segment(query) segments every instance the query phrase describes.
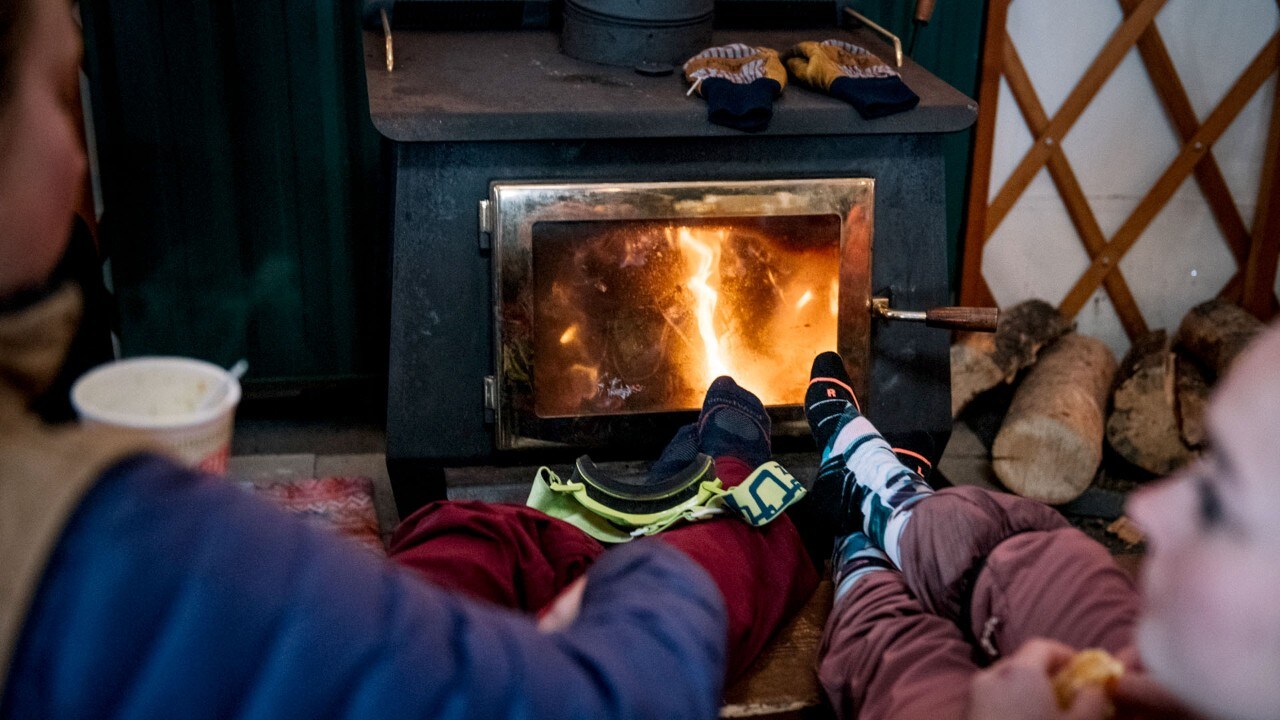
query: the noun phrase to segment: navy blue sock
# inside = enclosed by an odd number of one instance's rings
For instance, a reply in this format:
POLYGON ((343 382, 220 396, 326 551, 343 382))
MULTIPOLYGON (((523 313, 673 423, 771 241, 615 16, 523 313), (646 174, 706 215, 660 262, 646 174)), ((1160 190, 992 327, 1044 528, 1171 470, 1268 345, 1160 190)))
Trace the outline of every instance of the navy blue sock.
POLYGON ((654 481, 668 478, 685 469, 697 456, 699 452, 698 447, 699 443, 696 424, 691 423, 678 429, 673 438, 664 449, 658 459, 649 468, 648 477, 654 481))
POLYGON ((713 457, 730 456, 738 458, 754 467, 768 461, 771 455, 771 422, 763 404, 754 394, 742 388, 730 377, 720 376, 713 381, 707 392, 698 423, 699 447, 702 452, 713 457))

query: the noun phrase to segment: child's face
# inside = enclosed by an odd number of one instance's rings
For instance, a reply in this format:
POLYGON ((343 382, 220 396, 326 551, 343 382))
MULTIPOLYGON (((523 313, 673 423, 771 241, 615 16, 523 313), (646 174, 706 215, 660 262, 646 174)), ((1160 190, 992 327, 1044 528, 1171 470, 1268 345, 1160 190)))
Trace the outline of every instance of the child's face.
POLYGON ((64 252, 73 210, 79 200, 85 164, 76 123, 80 42, 66 0, 22 0, 29 3, 32 13, 14 64, 15 87, 5 106, 0 109, 0 297, 44 282, 64 252))
POLYGON ((1212 447, 1203 459, 1166 481, 1136 494, 1128 510, 1148 534, 1149 547, 1142 578, 1145 610, 1138 637, 1142 660, 1156 679, 1200 711, 1219 717, 1272 718, 1280 706, 1280 377, 1280 325, 1269 329, 1237 362, 1215 393, 1208 416, 1212 447))

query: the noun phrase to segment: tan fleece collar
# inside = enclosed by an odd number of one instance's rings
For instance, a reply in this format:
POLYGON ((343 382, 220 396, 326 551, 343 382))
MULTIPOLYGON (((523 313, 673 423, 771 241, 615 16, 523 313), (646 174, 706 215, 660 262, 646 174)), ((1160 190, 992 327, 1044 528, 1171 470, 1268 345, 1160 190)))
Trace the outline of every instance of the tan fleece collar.
POLYGON ((18 311, 0 312, 0 697, 4 690, 10 659, 50 552, 55 547, 67 520, 85 493, 105 470, 131 455, 158 451, 147 438, 112 428, 71 425, 49 428, 28 410, 31 401, 50 386, 60 370, 77 326, 81 309, 81 293, 74 285, 66 285, 43 299, 18 311))
POLYGON ((47 297, 23 309, 0 314, 0 395, 17 395, 18 405, 25 408, 54 382, 61 368, 78 326, 82 309, 82 296, 78 286, 68 283, 47 297))

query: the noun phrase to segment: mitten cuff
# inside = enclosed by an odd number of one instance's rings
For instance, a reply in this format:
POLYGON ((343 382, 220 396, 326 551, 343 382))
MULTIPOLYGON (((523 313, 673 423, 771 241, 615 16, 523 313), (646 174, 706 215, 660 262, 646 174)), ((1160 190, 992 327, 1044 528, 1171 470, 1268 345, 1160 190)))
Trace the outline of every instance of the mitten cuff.
POLYGON ((830 95, 848 102, 866 119, 873 119, 912 109, 918 104, 920 98, 897 77, 857 78, 843 76, 834 80, 828 89, 830 95))
POLYGON ((761 78, 746 84, 738 84, 722 78, 709 77, 702 81, 699 90, 708 103, 708 118, 711 122, 748 132, 758 132, 767 128, 772 115, 773 101, 781 91, 781 84, 770 78, 761 78))

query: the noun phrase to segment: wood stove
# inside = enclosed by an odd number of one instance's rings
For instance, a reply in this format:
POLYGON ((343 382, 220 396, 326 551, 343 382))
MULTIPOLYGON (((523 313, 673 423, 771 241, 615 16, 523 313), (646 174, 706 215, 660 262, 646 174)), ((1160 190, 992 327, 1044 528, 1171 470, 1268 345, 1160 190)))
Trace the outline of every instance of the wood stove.
MULTIPOLYGON (((753 136, 706 123, 704 102, 688 96, 679 76, 644 77, 629 69, 584 63, 559 53, 555 33, 541 30, 483 32, 397 31, 395 70, 387 72, 381 32, 365 34, 366 69, 373 122, 388 141, 389 172, 393 175, 392 307, 387 434, 388 463, 401 512, 445 493, 442 467, 566 461, 589 448, 593 457, 650 458, 678 425, 690 421, 710 375, 726 370, 767 400, 781 442, 791 434, 807 439, 798 407, 812 354, 837 346, 861 387, 865 412, 887 433, 919 432, 940 452, 950 432, 948 334, 932 328, 873 319, 873 295, 900 309, 925 309, 948 303, 941 133, 965 129, 976 117, 973 102, 909 61, 900 72, 922 101, 916 110, 872 121, 863 120, 846 104, 803 88, 787 87, 767 131, 753 136)), ((716 43, 742 42, 784 49, 802 40, 842 37, 892 59, 892 50, 868 33, 831 29, 717 32, 716 43)))

